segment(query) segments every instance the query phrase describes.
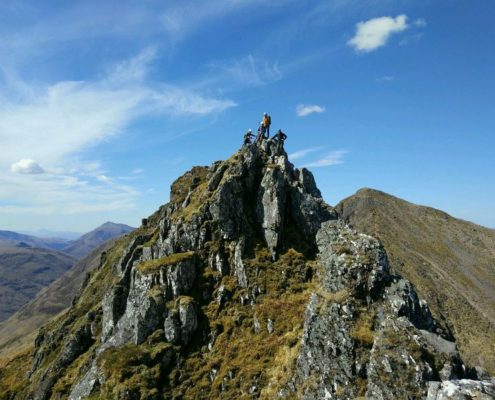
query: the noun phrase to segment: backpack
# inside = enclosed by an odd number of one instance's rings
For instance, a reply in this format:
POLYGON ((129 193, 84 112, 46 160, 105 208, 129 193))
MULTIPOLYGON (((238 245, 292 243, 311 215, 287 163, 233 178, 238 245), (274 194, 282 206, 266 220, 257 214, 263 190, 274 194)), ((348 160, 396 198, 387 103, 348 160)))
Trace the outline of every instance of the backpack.
POLYGON ((267 125, 271 125, 271 118, 268 114, 266 117, 266 123, 267 125))

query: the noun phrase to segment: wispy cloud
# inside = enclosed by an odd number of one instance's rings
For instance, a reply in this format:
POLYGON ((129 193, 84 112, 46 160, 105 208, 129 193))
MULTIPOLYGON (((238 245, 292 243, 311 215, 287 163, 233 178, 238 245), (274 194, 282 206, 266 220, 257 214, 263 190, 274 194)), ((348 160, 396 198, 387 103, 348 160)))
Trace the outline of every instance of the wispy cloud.
POLYGON ((337 165, 344 163, 344 156, 349 152, 346 150, 338 150, 330 152, 322 158, 316 160, 303 166, 308 168, 315 167, 323 167, 337 165))
POLYGON ((423 18, 419 18, 414 21, 414 25, 417 27, 423 27, 427 26, 427 23, 425 19, 423 18))
POLYGON ((295 160, 303 158, 310 154, 311 154, 324 148, 323 146, 319 146, 317 147, 313 147, 300 150, 290 154, 288 156, 290 160, 295 160))
POLYGON ((261 86, 271 82, 277 81, 282 78, 282 74, 278 65, 278 63, 259 59, 254 57, 251 54, 241 60, 237 60, 231 63, 219 64, 215 65, 218 69, 222 70, 234 80, 244 85, 253 86, 261 86))
POLYGON ((325 107, 317 105, 310 105, 300 104, 296 106, 296 114, 300 117, 304 117, 309 115, 313 113, 321 113, 325 112, 325 107))
POLYGON ((134 57, 116 64, 97 80, 87 81, 62 81, 43 86, 30 85, 16 77, 17 83, 9 86, 15 91, 17 87, 23 88, 12 95, 0 95, 0 145, 2 152, 0 163, 0 197, 13 213, 18 208, 29 207, 30 212, 54 210, 59 213, 108 209, 112 207, 131 207, 139 193, 131 187, 118 184, 118 180, 104 174, 98 161, 93 161, 87 165, 83 163, 74 164, 74 160, 91 148, 124 132, 133 121, 146 116, 201 116, 218 113, 235 105, 234 101, 206 96, 197 91, 163 82, 148 82, 147 72, 155 56, 155 49, 148 47, 134 57), (29 194, 36 193, 36 198, 29 194))
POLYGON ((164 11, 161 17, 164 28, 171 38, 176 42, 181 40, 207 23, 211 23, 222 17, 238 12, 242 11, 250 7, 255 7, 260 5, 267 6, 266 1, 260 0, 217 0, 213 2, 194 1, 171 7, 164 11))
POLYGON ((204 115, 219 112, 236 105, 233 101, 206 97, 196 92, 166 83, 157 83, 135 82, 142 78, 152 58, 153 51, 145 49, 142 53, 130 60, 119 64, 104 77, 96 81, 62 81, 40 88, 34 88, 32 96, 13 99, 0 97, 0 138, 2 145, 2 161, 12 163, 24 158, 29 158, 45 164, 54 164, 66 156, 87 148, 122 132, 130 122, 143 116, 155 114, 172 115, 204 115))
POLYGON ((392 34, 402 32, 408 28, 406 15, 400 15, 395 18, 387 16, 368 20, 357 23, 355 36, 348 41, 348 45, 354 48, 357 52, 361 52, 365 53, 373 51, 385 45, 392 34))
POLYGON ((96 176, 96 179, 101 182, 108 184, 111 184, 112 182, 112 180, 110 178, 103 174, 100 174, 96 176))
POLYGON ((386 75, 378 78, 376 78, 376 82, 381 83, 386 83, 391 82, 395 80, 395 77, 393 76, 386 75))
POLYGON ((0 197, 2 201, 0 208, 0 215, 13 213, 20 214, 25 213, 30 215, 69 214, 130 209, 135 207, 135 201, 140 193, 136 190, 129 186, 117 184, 110 185, 95 178, 85 179, 76 176, 51 174, 36 175, 4 174, 0 175, 0 197))

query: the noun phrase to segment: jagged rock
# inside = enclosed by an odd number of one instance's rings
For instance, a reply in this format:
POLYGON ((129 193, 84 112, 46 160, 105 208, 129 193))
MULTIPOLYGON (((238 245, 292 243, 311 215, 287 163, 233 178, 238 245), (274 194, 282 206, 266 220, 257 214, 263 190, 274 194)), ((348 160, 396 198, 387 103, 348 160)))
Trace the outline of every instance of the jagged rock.
POLYGON ((216 190, 224 174, 228 167, 226 164, 221 164, 220 168, 217 169, 212 176, 209 181, 207 186, 209 191, 213 191, 216 190))
POLYGON ((104 296, 102 303, 103 316, 102 329, 102 341, 105 341, 112 333, 119 320, 124 313, 127 300, 127 296, 128 290, 122 285, 116 285, 104 296))
POLYGON ((186 260, 180 261, 170 267, 167 271, 167 283, 171 290, 173 297, 177 297, 188 292, 191 288, 194 283, 196 275, 195 258, 186 260))
POLYGON ((133 279, 127 302, 126 311, 126 317, 129 322, 129 327, 133 332, 133 339, 134 343, 139 344, 143 342, 150 334, 163 324, 164 318, 164 311, 165 307, 163 294, 158 290, 153 292, 153 277, 140 275, 136 274, 133 279))
POLYGON ((85 398, 92 394, 95 389, 99 384, 101 377, 101 372, 96 364, 92 365, 90 369, 80 381, 73 387, 69 396, 69 400, 80 400, 85 398))
POLYGON ((237 279, 239 286, 245 288, 248 286, 248 282, 247 278, 246 273, 242 259, 245 243, 244 238, 241 238, 235 247, 234 259, 235 267, 235 275, 237 279))
POLYGON ((371 237, 354 232, 340 222, 330 221, 323 224, 317 236, 320 261, 323 267, 321 280, 329 294, 321 296, 313 294, 306 312, 304 335, 297 363, 296 383, 311 380, 316 383, 303 392, 302 399, 339 398, 352 398, 364 395, 367 399, 418 398, 425 396, 429 380, 462 375, 462 364, 454 346, 433 331, 420 330, 416 327, 433 328, 431 315, 425 304, 420 304, 414 289, 409 282, 391 275, 386 257, 379 243, 371 237), (433 370, 438 366, 425 360, 442 359, 444 367, 440 370, 433 370), (397 380, 402 380, 404 384, 396 385, 397 380))
POLYGON ((258 197, 257 208, 257 215, 263 229, 265 240, 271 253, 273 258, 276 258, 279 242, 281 238, 281 234, 283 227, 284 215, 283 210, 285 209, 286 197, 286 185, 283 174, 279 168, 274 167, 267 169, 261 181, 258 197))
POLYGON ((229 270, 229 265, 226 261, 222 252, 218 251, 219 252, 212 253, 210 254, 208 262, 209 267, 213 270, 220 272, 222 276, 228 275, 230 271, 229 270))
POLYGON ((458 380, 441 382, 431 382, 428 389, 427 400, 469 400, 473 399, 486 400, 495 399, 495 379, 478 381, 467 379, 458 380))
POLYGON ((175 344, 179 343, 180 337, 180 324, 179 315, 176 310, 170 310, 166 318, 164 323, 164 327, 165 337, 168 342, 175 344))
POLYGON ((191 298, 185 297, 180 299, 178 307, 180 326, 181 339, 183 343, 187 345, 191 340, 194 333, 198 325, 198 321, 194 303, 194 300, 191 298))

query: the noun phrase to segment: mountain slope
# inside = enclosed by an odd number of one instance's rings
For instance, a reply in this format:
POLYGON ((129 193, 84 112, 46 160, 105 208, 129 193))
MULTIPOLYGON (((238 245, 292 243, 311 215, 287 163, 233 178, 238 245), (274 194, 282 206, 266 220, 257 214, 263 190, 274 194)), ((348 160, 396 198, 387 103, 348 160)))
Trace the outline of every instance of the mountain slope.
POLYGON ((65 246, 62 250, 67 253, 78 259, 83 258, 96 248, 106 241, 113 238, 129 232, 136 229, 124 224, 118 224, 110 222, 106 222, 95 229, 85 234, 78 239, 65 246))
POLYGON ((0 321, 4 320, 33 298, 41 289, 47 286, 74 265, 75 259, 69 255, 53 250, 37 248, 11 247, 0 247, 0 321))
POLYGON ((420 295, 426 299, 436 318, 452 331, 458 340, 459 347, 464 359, 475 365, 481 365, 495 374, 495 231, 472 223, 453 218, 445 213, 428 207, 418 206, 376 190, 364 189, 339 203, 336 208, 341 217, 356 229, 379 238, 384 245, 394 268, 414 283, 420 295))
POLYGON ((101 265, 93 271, 70 309, 40 329, 32 356, 21 354, 0 370, 0 398, 44 400, 49 399, 295 399, 313 400, 326 398, 409 399, 439 399, 447 392, 469 390, 475 396, 495 397, 494 381, 449 381, 458 378, 475 378, 478 373, 464 364, 456 349, 455 337, 438 326, 425 303, 419 299, 411 283, 390 271, 386 253, 376 239, 355 231, 336 219, 336 212, 324 202, 310 172, 293 168, 282 146, 264 140, 258 145, 245 145, 227 161, 214 163, 211 167, 195 167, 172 184, 170 202, 153 214, 145 225, 118 240, 102 259, 101 265))
POLYGON ((30 235, 22 234, 16 232, 8 231, 0 231, 0 247, 28 247, 45 248, 50 249, 59 250, 66 246, 69 242, 69 240, 62 239, 56 238, 42 238, 30 235))
POLYGON ((78 262, 58 279, 53 282, 47 287, 42 289, 33 299, 4 321, 0 322, 0 359, 6 357, 14 351, 18 351, 30 346, 34 339, 39 328, 53 317, 71 305, 71 301, 78 292, 87 274, 99 266, 101 261, 101 254, 109 250, 114 244, 115 239, 111 239, 95 250, 78 262))

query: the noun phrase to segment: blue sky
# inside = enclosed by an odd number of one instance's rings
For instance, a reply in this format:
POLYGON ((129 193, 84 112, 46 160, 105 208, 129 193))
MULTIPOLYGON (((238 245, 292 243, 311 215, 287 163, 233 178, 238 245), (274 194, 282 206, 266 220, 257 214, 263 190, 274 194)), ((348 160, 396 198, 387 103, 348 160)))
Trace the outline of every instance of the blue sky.
POLYGON ((128 1, 4 1, 0 2, 0 229, 21 230, 47 229, 86 231, 108 220, 136 225, 168 200, 170 182, 194 165, 207 165, 230 156, 240 145, 246 128, 255 130, 264 110, 272 114, 272 130, 283 129, 289 136, 285 146, 296 166, 310 167, 325 198, 332 205, 362 187, 373 187, 416 203, 432 206, 464 219, 495 228, 494 182, 495 116, 495 5, 492 0, 478 0, 475 7, 464 1, 414 0, 306 0, 128 1))

